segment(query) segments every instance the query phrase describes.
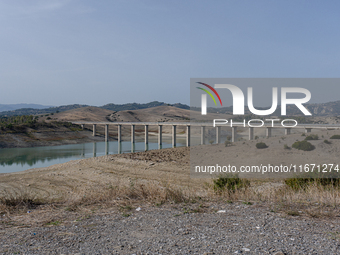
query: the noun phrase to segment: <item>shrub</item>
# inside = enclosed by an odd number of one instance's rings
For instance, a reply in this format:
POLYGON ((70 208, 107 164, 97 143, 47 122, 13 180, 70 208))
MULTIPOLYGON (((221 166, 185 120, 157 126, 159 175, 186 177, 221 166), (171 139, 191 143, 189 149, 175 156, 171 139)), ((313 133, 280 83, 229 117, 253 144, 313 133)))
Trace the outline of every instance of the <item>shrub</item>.
POLYGON ((256 135, 254 139, 256 140, 259 139, 258 135, 257 137, 256 135))
POLYGON ((53 119, 50 117, 45 118, 48 120, 49 120, 53 119))
POLYGON ((306 176, 308 177, 300 178, 290 178, 285 180, 285 184, 289 186, 292 189, 296 191, 300 190, 304 190, 309 186, 313 184, 314 184, 325 187, 328 186, 340 186, 340 181, 339 176, 333 175, 329 175, 326 179, 325 176, 321 177, 316 173, 311 173, 306 176))
POLYGON ((301 137, 302 136, 306 136, 305 133, 302 133, 301 137))
POLYGON ((226 140, 225 143, 225 147, 232 146, 232 142, 231 142, 228 140, 226 140))
POLYGON ((310 135, 306 137, 305 136, 305 140, 318 140, 318 135, 310 135))
POLYGON ((291 149, 286 143, 284 146, 284 149, 288 149, 287 150, 291 149))
POLYGON ((250 185, 250 182, 248 180, 239 178, 238 174, 225 174, 221 175, 216 179, 213 180, 214 185, 213 186, 214 190, 218 192, 220 192, 224 190, 226 190, 229 192, 235 192, 237 189, 246 188, 250 185))
POLYGON ((334 135, 329 138, 331 139, 340 139, 340 135, 334 135))
POLYGON ((265 143, 261 142, 259 143, 257 143, 256 146, 257 149, 261 149, 268 148, 268 147, 265 143))
POLYGON ((315 146, 313 145, 309 142, 304 140, 305 141, 297 141, 294 143, 293 143, 292 147, 296 149, 306 151, 310 151, 315 149, 315 146))
POLYGON ((329 144, 331 144, 331 142, 325 139, 324 142, 324 143, 329 144))

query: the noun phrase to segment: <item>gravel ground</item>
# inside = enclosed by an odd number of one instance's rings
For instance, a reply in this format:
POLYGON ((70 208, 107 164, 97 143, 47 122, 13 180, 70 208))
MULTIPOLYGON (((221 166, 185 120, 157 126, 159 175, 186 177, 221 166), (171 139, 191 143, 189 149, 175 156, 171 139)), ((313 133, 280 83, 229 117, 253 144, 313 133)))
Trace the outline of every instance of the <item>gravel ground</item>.
POLYGON ((199 208, 198 204, 192 205, 190 210, 185 204, 177 205, 164 205, 159 207, 147 206, 142 206, 139 212, 135 208, 124 213, 113 209, 78 220, 63 221, 58 225, 44 225, 36 227, 15 227, 0 223, 0 254, 238 254, 340 254, 340 230, 338 218, 328 219, 314 219, 301 216, 294 217, 272 212, 268 208, 258 205, 247 205, 239 203, 228 204, 216 203, 199 208), (193 205, 199 212, 193 210, 193 205))

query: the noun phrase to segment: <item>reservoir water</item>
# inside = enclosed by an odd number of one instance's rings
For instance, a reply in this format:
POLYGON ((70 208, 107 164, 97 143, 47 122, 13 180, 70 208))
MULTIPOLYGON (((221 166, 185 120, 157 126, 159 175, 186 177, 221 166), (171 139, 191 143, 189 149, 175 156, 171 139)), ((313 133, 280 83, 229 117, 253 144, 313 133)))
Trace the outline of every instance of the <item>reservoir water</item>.
MULTIPOLYGON (((0 149, 0 173, 6 173, 22 171, 33 168, 47 167, 56 164, 64 163, 73 160, 95 157, 112 154, 131 152, 131 142, 127 141, 121 142, 120 151, 117 140, 110 142, 102 142, 78 144, 54 146, 35 147, 27 148, 16 148, 0 149)), ((141 151, 145 151, 145 146, 144 142, 136 142, 134 150, 136 152, 141 151)), ((158 149, 158 145, 157 142, 149 142, 148 150, 158 149)), ((171 142, 164 139, 163 141, 162 148, 172 148, 171 142)), ((185 146, 185 139, 177 139, 177 147, 185 146)))

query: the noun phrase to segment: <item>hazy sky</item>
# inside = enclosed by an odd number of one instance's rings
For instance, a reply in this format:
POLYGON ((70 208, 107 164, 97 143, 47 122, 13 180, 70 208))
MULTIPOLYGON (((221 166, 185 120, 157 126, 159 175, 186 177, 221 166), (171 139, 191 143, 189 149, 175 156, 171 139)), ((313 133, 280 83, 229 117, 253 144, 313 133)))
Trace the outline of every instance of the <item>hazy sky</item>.
POLYGON ((171 103, 179 102, 189 104, 190 98, 189 92, 190 78, 251 77, 340 77, 340 25, 340 2, 336 0, 332 1, 294 0, 258 0, 184 1, 104 0, 98 1, 76 0, 0 0, 0 46, 1 50, 0 65, 0 104, 23 103, 35 103, 48 105, 79 104, 102 105, 108 103, 148 102, 155 100, 171 103))

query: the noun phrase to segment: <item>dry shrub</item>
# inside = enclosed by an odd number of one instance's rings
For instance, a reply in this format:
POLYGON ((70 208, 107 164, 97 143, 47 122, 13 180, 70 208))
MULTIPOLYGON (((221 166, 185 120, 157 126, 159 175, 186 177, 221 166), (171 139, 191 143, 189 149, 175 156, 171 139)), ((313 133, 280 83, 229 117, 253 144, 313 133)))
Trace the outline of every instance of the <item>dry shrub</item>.
POLYGON ((22 188, 18 188, 20 189, 12 190, 11 192, 7 192, 5 189, 3 193, 0 197, 0 213, 7 212, 19 211, 23 211, 37 208, 38 206, 54 202, 51 200, 49 200, 40 196, 35 192, 31 190, 22 188))
POLYGON ((136 201, 142 201, 156 203, 161 203, 170 202, 177 203, 189 201, 189 200, 196 195, 194 191, 173 185, 167 184, 162 185, 157 182, 138 180, 134 181, 129 181, 127 182, 121 181, 102 187, 95 186, 83 188, 77 188, 65 197, 65 205, 68 206, 69 210, 75 210, 80 206, 97 205, 106 206, 119 205, 128 203, 132 203, 136 201))

